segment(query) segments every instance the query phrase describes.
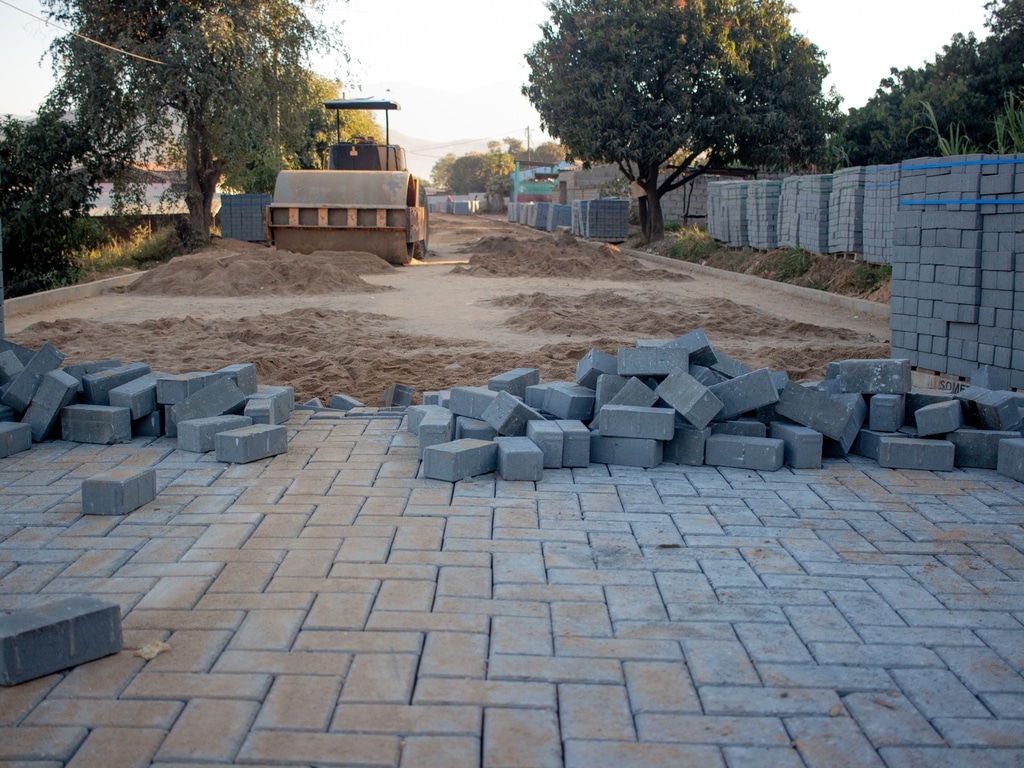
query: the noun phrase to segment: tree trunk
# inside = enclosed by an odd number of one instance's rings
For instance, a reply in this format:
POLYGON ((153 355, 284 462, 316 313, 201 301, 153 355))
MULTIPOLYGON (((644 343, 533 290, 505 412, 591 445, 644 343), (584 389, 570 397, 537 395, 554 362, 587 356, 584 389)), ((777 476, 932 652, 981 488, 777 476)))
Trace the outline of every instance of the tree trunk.
POLYGON ((186 203, 189 211, 188 230, 185 236, 185 248, 190 251, 199 249, 209 243, 213 219, 212 209, 213 201, 225 162, 214 158, 208 127, 201 114, 191 113, 188 117, 186 131, 186 203))
POLYGON ((646 216, 641 217, 642 232, 647 243, 653 243, 664 239, 664 221, 661 203, 662 194, 659 190, 657 174, 656 172, 640 183, 645 192, 646 208, 646 216))

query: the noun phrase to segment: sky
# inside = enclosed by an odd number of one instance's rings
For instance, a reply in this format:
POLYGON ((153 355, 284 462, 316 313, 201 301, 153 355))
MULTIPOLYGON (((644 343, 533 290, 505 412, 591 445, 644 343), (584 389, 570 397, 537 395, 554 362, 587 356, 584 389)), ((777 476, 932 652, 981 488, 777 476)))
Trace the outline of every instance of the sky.
MULTIPOLYGON (((485 149, 487 141, 510 136, 536 144, 549 139, 541 131, 539 117, 519 90, 529 77, 524 55, 540 36, 539 27, 550 15, 542 0, 327 0, 326 19, 340 25, 352 61, 339 58, 315 61, 315 70, 345 82, 345 96, 391 97, 403 108, 389 117, 393 140, 405 141, 410 169, 425 178, 436 160, 449 152, 458 155, 485 149)), ((918 67, 933 59, 955 33, 974 31, 979 38, 986 36, 984 0, 858 0, 854 3, 840 3, 835 0, 789 0, 796 10, 791 19, 792 27, 824 50, 831 70, 825 89, 835 86, 844 99, 843 109, 863 106, 892 67, 918 67)), ((50 59, 45 54, 50 41, 61 32, 14 9, 11 5, 38 16, 44 14, 37 0, 0 0, 0 114, 30 115, 53 85, 50 59)))

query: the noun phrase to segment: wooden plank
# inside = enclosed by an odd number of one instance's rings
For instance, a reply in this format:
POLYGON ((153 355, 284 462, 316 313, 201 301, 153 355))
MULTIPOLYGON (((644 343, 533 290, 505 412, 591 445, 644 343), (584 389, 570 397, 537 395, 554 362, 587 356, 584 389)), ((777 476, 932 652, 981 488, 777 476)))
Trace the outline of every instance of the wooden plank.
POLYGON ((387 226, 387 209, 377 209, 376 214, 376 225, 379 229, 387 226))
POLYGON ((328 209, 324 208, 318 208, 318 226, 323 227, 328 227, 328 209))
POLYGON ((299 223, 299 208, 288 208, 288 226, 297 226, 299 223))
POLYGON ((354 208, 348 208, 347 211, 347 228, 355 228, 358 224, 358 210, 354 208))

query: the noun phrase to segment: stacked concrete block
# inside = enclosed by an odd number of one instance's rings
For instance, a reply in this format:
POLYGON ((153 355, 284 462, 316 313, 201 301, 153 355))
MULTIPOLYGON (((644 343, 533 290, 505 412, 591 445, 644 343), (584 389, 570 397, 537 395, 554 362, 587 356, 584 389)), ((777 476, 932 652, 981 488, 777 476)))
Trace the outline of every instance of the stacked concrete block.
POLYGON ((672 439, 675 429, 675 413, 674 409, 621 405, 608 405, 601 409, 596 420, 600 433, 607 437, 623 437, 646 438, 665 441, 672 439))
POLYGON ((519 398, 525 398, 526 388, 540 383, 539 370, 535 368, 518 368, 488 379, 487 389, 498 392, 505 391, 519 398))
POLYGON ((603 374, 597 377, 597 382, 595 388, 595 412, 599 410, 606 405, 611 403, 627 383, 631 380, 626 377, 622 377, 615 374, 603 374))
POLYGON ((828 253, 830 236, 829 221, 829 209, 833 178, 831 174, 800 176, 798 190, 799 248, 815 253, 828 253))
POLYGON ((712 429, 707 427, 700 429, 686 423, 677 423, 675 433, 672 439, 664 443, 663 450, 663 461, 667 463, 696 466, 702 466, 705 462, 706 439, 712 435, 712 429))
POLYGON ((863 410, 858 410, 855 403, 842 402, 813 389, 790 381, 783 390, 775 407, 776 413, 792 421, 819 432, 838 444, 841 454, 849 451, 867 415, 867 407, 860 395, 854 394, 854 398, 859 398, 863 410))
POLYGON ((689 366, 696 365, 710 367, 719 363, 719 354, 715 351, 703 329, 698 328, 671 341, 664 343, 665 347, 681 347, 687 350, 689 366))
POLYGON ((550 208, 547 225, 547 230, 551 232, 557 231, 560 228, 571 228, 572 224, 572 210, 571 206, 565 205, 552 204, 550 208))
POLYGON ((605 436, 598 430, 592 430, 590 438, 590 462, 645 468, 653 468, 662 463, 664 443, 662 440, 646 438, 605 436))
POLYGON ((698 429, 704 429, 722 409, 723 404, 712 392, 683 369, 676 369, 660 383, 656 390, 660 398, 677 411, 686 422, 698 429))
POLYGON ((530 224, 534 228, 547 230, 550 211, 552 206, 550 202, 539 201, 535 205, 533 220, 530 224))
POLYGON ((507 481, 538 481, 542 479, 545 459, 542 449, 526 436, 499 436, 495 440, 497 447, 496 469, 500 477, 507 481))
POLYGON ((0 421, 0 459, 31 449, 32 441, 32 432, 30 424, 0 421))
POLYGON ((751 437, 767 437, 767 424, 754 418, 744 418, 735 420, 723 421, 715 421, 711 425, 712 434, 724 434, 751 437))
POLYGON ((884 468, 938 471, 952 471, 954 467, 955 448, 953 443, 946 440, 920 439, 907 437, 885 436, 880 439, 877 462, 884 468))
POLYGON ((689 363, 689 354, 686 348, 682 347, 656 346, 658 347, 642 347, 622 348, 618 350, 616 375, 627 377, 657 377, 664 378, 677 369, 687 370, 689 363))
POLYGON ((83 481, 81 487, 83 514, 120 516, 128 514, 154 499, 156 495, 156 474, 154 469, 131 469, 119 468, 96 474, 83 481))
POLYGON ((509 202, 507 205, 507 220, 511 223, 519 223, 519 210, 522 204, 515 202, 509 202))
POLYGON ((720 242, 728 243, 728 226, 727 217, 724 207, 725 192, 727 181, 716 181, 708 183, 707 212, 707 230, 711 237, 720 242))
POLYGON ((472 439, 490 441, 495 439, 499 434, 497 430, 485 421, 462 416, 457 416, 455 419, 455 431, 454 438, 449 437, 447 440, 456 439, 472 439))
POLYGON ((0 388, 10 384, 24 369, 24 365, 14 351, 9 349, 0 351, 0 388))
POLYGON ((272 194, 237 194, 235 195, 221 195, 221 206, 220 213, 222 236, 226 239, 234 239, 252 242, 259 242, 267 239, 265 231, 265 210, 272 202, 272 194))
POLYGON ((710 392, 724 404, 715 418, 724 421, 731 420, 742 414, 754 411, 763 406, 778 402, 778 393, 768 368, 763 368, 756 371, 740 375, 710 387, 710 392))
POLYGON ((959 402, 954 401, 943 403, 938 403, 920 408, 915 413, 915 422, 917 434, 922 437, 927 437, 937 435, 944 435, 959 429, 963 426, 963 413, 959 402))
POLYGON ((774 421, 770 423, 769 438, 781 440, 784 446, 784 462, 786 466, 797 469, 816 469, 822 466, 823 437, 820 432, 797 424, 778 421, 774 421))
MULTIPOLYGON (((20 413, 27 411, 32 400, 41 384, 44 376, 50 372, 57 370, 65 356, 49 343, 44 343, 28 362, 23 364, 23 368, 13 380, 9 382, 0 401, 20 413)), ((78 383, 76 379, 76 392, 78 383)))
POLYGON ((79 381, 62 370, 50 370, 42 377, 29 406, 22 418, 22 422, 30 426, 33 441, 40 442, 47 438, 58 422, 62 409, 75 401, 79 385, 79 381))
POLYGON ((461 386, 451 388, 450 395, 449 408, 456 416, 464 416, 475 419, 482 419, 483 413, 498 395, 499 392, 480 387, 473 387, 461 386))
POLYGON ((909 360, 905 359, 850 359, 837 362, 837 376, 840 392, 871 395, 876 394, 904 394, 911 390, 911 370, 909 360))
POLYGON ((532 420, 543 419, 542 415, 527 405, 519 398, 506 391, 500 391, 497 395, 485 409, 481 415, 481 420, 487 423, 501 436, 525 436, 527 423, 532 420))
POLYGON ((217 376, 224 377, 231 379, 240 390, 247 396, 254 394, 258 391, 257 371, 254 363, 244 363, 226 366, 214 372, 217 376))
POLYGON ((129 408, 132 421, 141 419, 157 410, 157 376, 150 373, 110 389, 107 394, 108 405, 129 408))
POLYGON ((450 212, 452 215, 463 216, 473 215, 479 212, 479 200, 459 200, 452 203, 450 212))
POLYGON ((497 458, 498 446, 496 442, 464 439, 427 447, 423 453, 423 477, 451 482, 455 482, 495 471, 497 467, 497 458))
POLYGON ((780 189, 778 219, 779 247, 801 248, 800 235, 800 176, 791 176, 783 179, 780 189))
POLYGON ((407 406, 411 404, 414 393, 413 387, 402 384, 393 384, 386 389, 382 396, 382 403, 384 407, 403 406, 407 406))
POLYGON ((895 432, 905 425, 906 394, 874 394, 869 401, 869 430, 883 432, 895 432))
POLYGON ((588 427, 581 420, 556 420, 555 423, 563 430, 563 444, 562 467, 571 468, 587 467, 590 462, 590 445, 592 434, 588 427))
POLYGON ((419 457, 423 459, 424 451, 431 446, 451 442, 456 436, 456 415, 447 409, 432 407, 430 411, 424 414, 418 423, 416 433, 418 437, 418 449, 419 457))
POLYGON ((746 211, 748 240, 750 247, 763 250, 775 249, 779 247, 779 208, 782 182, 778 180, 748 181, 746 211))
POLYGON ((658 394, 646 384, 636 377, 625 379, 620 376, 615 379, 623 379, 624 383, 607 402, 602 404, 601 408, 595 409, 599 412, 606 406, 626 406, 653 407, 659 400, 658 394))
POLYGON ((618 370, 618 364, 616 356, 596 349, 591 349, 576 363, 576 384, 592 389, 596 387, 597 379, 601 374, 611 374, 616 375, 618 370))
POLYGON ((144 363, 131 363, 126 365, 106 369, 84 375, 81 380, 83 399, 84 403, 96 405, 110 405, 109 393, 113 389, 150 374, 150 366, 144 363))
POLYGON ((177 445, 179 449, 199 453, 205 453, 215 450, 216 444, 216 435, 222 432, 252 426, 252 419, 248 416, 233 414, 183 421, 178 423, 177 445))
POLYGON ((742 248, 750 245, 748 226, 747 200, 748 196, 748 182, 744 180, 734 180, 723 183, 721 208, 724 219, 724 228, 725 242, 732 247, 742 248))
POLYGON ((518 223, 525 226, 528 222, 530 215, 530 211, 535 207, 533 203, 525 203, 523 204, 519 204, 518 211, 518 223))
POLYGON ((204 388, 218 377, 213 374, 206 372, 191 372, 183 374, 159 376, 157 382, 157 404, 164 406, 173 406, 204 388))
POLYGON ((832 174, 832 187, 829 199, 829 248, 828 253, 861 253, 863 249, 863 222, 866 176, 865 169, 861 167, 851 167, 838 170, 832 174))
POLYGON ((216 380, 194 394, 190 395, 173 406, 173 414, 175 423, 191 419, 203 418, 231 413, 241 413, 245 407, 247 398, 235 384, 228 378, 222 378, 216 380))
POLYGON ((582 386, 556 383, 545 389, 542 410, 558 419, 588 421, 593 418, 596 395, 594 390, 582 386))
POLYGON ((927 158, 905 161, 900 170, 900 205, 894 235, 891 319, 893 353, 908 356, 914 366, 955 376, 968 377, 984 365, 1010 378, 1009 387, 1024 388, 1024 352, 1017 336, 1024 332, 1024 301, 1018 299, 1023 288, 1019 220, 1024 207, 1024 174, 1020 173, 1024 156, 970 155, 945 158, 927 158))
POLYGON ((538 420, 532 420, 527 423, 526 436, 542 451, 542 467, 547 468, 562 468, 564 437, 563 430, 556 421, 538 420))
POLYGON ((955 449, 954 463, 956 467, 968 467, 990 469, 997 469, 999 450, 1002 441, 1020 439, 1022 433, 1018 431, 999 431, 981 430, 964 427, 946 435, 946 439, 954 445, 955 449))
POLYGON ((112 406, 81 404, 71 404, 61 410, 61 433, 64 440, 73 442, 110 445, 130 442, 132 437, 131 413, 128 408, 112 406))
POLYGON ((862 233, 862 254, 865 261, 878 264, 890 263, 893 245, 893 235, 899 202, 900 164, 868 166, 864 169, 865 175, 862 233))
POLYGON ((628 237, 629 215, 629 200, 613 199, 581 200, 578 210, 578 221, 575 217, 576 206, 574 201, 574 226, 573 233, 583 237, 611 242, 622 242, 628 237))
MULTIPOLYGON (((356 408, 361 408, 366 407, 364 403, 350 396, 341 393, 332 395, 328 408, 330 409, 347 411, 356 408)), ((426 400, 423 401, 426 405, 426 400)))
POLYGON ((997 472, 1019 482, 1024 482, 1024 439, 1010 439, 998 442, 997 472))
MULTIPOLYGON (((254 424, 280 425, 287 422, 294 407, 294 388, 290 386, 276 386, 260 385, 255 393, 245 397, 243 414, 252 419, 254 424)), ((235 412, 230 410, 225 413, 235 412)))
POLYGON ((215 455, 217 461, 229 463, 244 464, 282 454, 287 452, 287 431, 283 425, 254 424, 251 426, 220 432, 215 435, 215 455))
POLYGON ((759 471, 776 471, 782 467, 785 459, 785 443, 781 439, 749 437, 737 435, 713 434, 707 438, 705 446, 705 463, 710 466, 721 466, 759 471))
POLYGON ((123 641, 120 605, 88 596, 75 596, 56 600, 38 608, 0 614, 0 686, 13 686, 116 653, 122 649, 123 641))

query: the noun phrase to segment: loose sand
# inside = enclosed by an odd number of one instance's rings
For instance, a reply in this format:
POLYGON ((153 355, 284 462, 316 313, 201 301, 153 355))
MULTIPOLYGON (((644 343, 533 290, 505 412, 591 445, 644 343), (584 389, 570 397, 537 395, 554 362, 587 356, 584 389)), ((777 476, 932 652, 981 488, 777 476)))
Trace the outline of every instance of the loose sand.
POLYGON ((409 384, 419 392, 459 385, 484 385, 489 377, 516 367, 538 367, 544 380, 573 378, 576 361, 593 346, 611 352, 642 339, 669 339, 702 326, 716 347, 749 366, 786 370, 796 380, 820 379, 829 360, 890 356, 888 320, 799 298, 771 289, 639 261, 613 247, 584 243, 484 218, 433 215, 428 260, 397 269, 370 254, 321 252, 306 256, 225 240, 199 254, 181 257, 150 271, 127 289, 30 313, 9 312, 5 320, 8 340, 34 348, 47 341, 65 353, 67 364, 110 358, 146 363, 168 373, 215 369, 232 363, 255 362, 261 383, 294 386, 298 401, 344 393, 375 406, 390 383, 409 384))

